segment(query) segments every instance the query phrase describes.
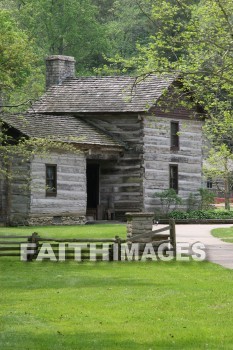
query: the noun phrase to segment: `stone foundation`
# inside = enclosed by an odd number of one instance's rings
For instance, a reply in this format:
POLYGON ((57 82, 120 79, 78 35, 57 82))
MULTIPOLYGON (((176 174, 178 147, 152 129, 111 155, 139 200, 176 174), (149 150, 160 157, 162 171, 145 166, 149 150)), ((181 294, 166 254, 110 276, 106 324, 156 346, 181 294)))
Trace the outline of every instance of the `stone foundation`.
POLYGON ((29 226, 40 226, 59 225, 78 225, 85 224, 86 222, 86 216, 55 216, 51 217, 32 217, 27 220, 29 226))
POLYGON ((78 225, 85 224, 86 222, 86 217, 85 215, 75 216, 69 215, 71 216, 43 216, 23 218, 21 217, 15 217, 11 220, 10 225, 11 226, 40 226, 61 225, 78 225))
POLYGON ((151 233, 152 229, 154 214, 155 213, 144 212, 146 213, 127 213, 125 214, 127 219, 127 238, 129 238, 133 236, 133 235, 137 235, 147 233, 151 233))

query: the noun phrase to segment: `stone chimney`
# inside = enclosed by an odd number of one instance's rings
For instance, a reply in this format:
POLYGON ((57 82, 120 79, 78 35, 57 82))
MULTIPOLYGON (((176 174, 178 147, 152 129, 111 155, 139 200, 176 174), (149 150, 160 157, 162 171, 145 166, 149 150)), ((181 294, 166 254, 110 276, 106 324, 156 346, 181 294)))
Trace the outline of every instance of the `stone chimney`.
POLYGON ((46 89, 47 89, 52 85, 58 85, 62 83, 66 78, 71 77, 75 77, 75 61, 74 57, 68 56, 58 55, 54 55, 46 58, 46 89))

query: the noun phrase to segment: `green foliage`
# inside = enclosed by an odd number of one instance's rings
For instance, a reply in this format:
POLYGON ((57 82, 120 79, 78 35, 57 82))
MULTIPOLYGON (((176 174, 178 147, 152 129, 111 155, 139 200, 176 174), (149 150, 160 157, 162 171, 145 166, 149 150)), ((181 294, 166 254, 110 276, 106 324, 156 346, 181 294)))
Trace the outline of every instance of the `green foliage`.
POLYGON ((11 16, 9 12, 5 10, 0 10, 0 35, 1 39, 0 44, 0 88, 1 92, 7 93, 17 87, 22 87, 24 83, 28 78, 32 71, 35 60, 35 56, 32 49, 32 43, 24 31, 18 29, 11 16))
POLYGON ((215 194, 209 190, 208 189, 200 188, 198 191, 198 193, 190 193, 190 194, 187 200, 187 211, 200 210, 208 210, 213 208, 215 194))
POLYGON ((33 68, 32 73, 25 79, 24 83, 21 87, 17 87, 7 95, 7 99, 3 101, 5 106, 10 106, 4 108, 2 110, 13 113, 20 113, 24 112, 30 108, 36 99, 37 101, 45 91, 45 76, 44 67, 37 63, 33 68))
POLYGON ((200 210, 206 210, 211 209, 214 203, 215 194, 207 189, 201 188, 199 189, 200 199, 200 210))
POLYGON ((105 30, 104 26, 96 20, 98 13, 97 8, 92 0, 39 0, 35 1, 33 0, 21 1, 15 0, 12 7, 14 15, 21 27, 29 33, 34 39, 44 56, 53 54, 70 55, 76 58, 78 70, 78 74, 82 75, 91 70, 94 65, 98 66, 102 60, 102 54, 107 52, 107 46, 105 30))
POLYGON ((24 110, 29 107, 30 101, 38 97, 42 94, 44 86, 44 72, 40 65, 40 60, 38 57, 35 43, 25 31, 19 28, 12 15, 12 12, 0 9, 0 35, 1 39, 0 44, 0 81, 1 103, 4 106, 3 111, 10 109, 11 112, 16 112, 24 110), (16 108, 12 108, 13 105, 17 106, 16 108))
MULTIPOLYGON (((13 177, 17 178, 19 174, 24 177, 25 174, 20 174, 14 168, 14 172, 11 171, 11 166, 16 160, 22 163, 29 162, 35 155, 39 155, 42 157, 48 157, 51 150, 52 151, 61 151, 66 152, 77 153, 80 151, 71 143, 63 143, 48 137, 46 139, 40 138, 27 138, 20 135, 15 136, 10 134, 4 124, 0 123, 0 159, 1 163, 0 172, 0 178, 6 178, 11 181, 13 177)), ((19 116, 17 117, 23 119, 23 116, 19 116)), ((24 178, 29 182, 31 180, 24 178)))
POLYGON ((154 33, 155 26, 153 22, 146 16, 144 11, 151 11, 151 5, 145 1, 125 0, 113 1, 112 12, 111 10, 112 17, 106 24, 107 34, 110 44, 110 54, 116 56, 114 55, 119 55, 126 58, 132 57, 132 55, 136 53, 137 44, 148 44, 150 35, 154 33))
POLYGON ((170 218, 173 218, 177 220, 182 219, 229 219, 233 219, 233 213, 232 211, 222 210, 223 211, 217 210, 194 210, 186 212, 182 211, 172 211, 169 215, 170 218))
POLYGON ((232 36, 233 28, 231 15, 233 8, 233 4, 231 0, 227 0, 223 2, 217 0, 195 1, 182 0, 184 1, 156 1, 152 11, 152 15, 159 24, 156 34, 152 39, 151 44, 148 49, 143 48, 142 54, 145 56, 146 69, 141 66, 142 70, 157 71, 162 73, 171 71, 182 74, 182 79, 184 91, 190 91, 195 102, 203 106, 208 114, 212 117, 218 117, 223 122, 228 114, 232 112, 231 99, 233 91, 232 86, 232 75, 233 71, 232 60, 232 36))
POLYGON ((189 211, 193 210, 198 209, 198 208, 200 204, 200 197, 198 193, 190 193, 188 198, 187 201, 187 211, 189 211))
POLYGON ((233 170, 233 154, 225 144, 221 144, 218 148, 212 149, 210 149, 208 156, 204 169, 205 176, 214 179, 222 178, 223 179, 227 179, 231 178, 233 170))
MULTIPOLYGON (((210 149, 208 157, 205 162, 204 171, 206 178, 210 178, 218 184, 218 190, 223 192, 225 197, 225 208, 229 210, 230 208, 230 196, 231 188, 233 184, 233 153, 225 143, 219 145, 215 145, 215 147, 210 149), (223 185, 219 184, 219 180, 222 180, 222 184, 223 185)), ((232 138, 232 133, 231 136, 232 138)))
POLYGON ((162 214, 167 215, 172 206, 176 208, 177 206, 182 204, 182 199, 179 197, 174 189, 167 189, 161 192, 157 192, 153 195, 158 198, 159 198, 161 204, 161 208, 162 214))

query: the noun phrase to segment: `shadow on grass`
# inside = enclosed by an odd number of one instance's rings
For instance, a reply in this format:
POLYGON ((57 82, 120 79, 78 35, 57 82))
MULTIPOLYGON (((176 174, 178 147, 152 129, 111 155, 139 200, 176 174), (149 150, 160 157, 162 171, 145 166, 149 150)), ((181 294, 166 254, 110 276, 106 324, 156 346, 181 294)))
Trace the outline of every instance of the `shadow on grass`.
MULTIPOLYGON (((130 325, 126 325, 129 331, 128 334, 122 330, 114 334, 106 332, 103 324, 103 331, 83 332, 74 331, 73 333, 65 333, 62 329, 57 327, 45 333, 40 333, 40 329, 35 329, 35 332, 18 332, 14 331, 5 333, 0 339, 0 347, 5 350, 21 350, 19 349, 28 350, 93 350, 113 350, 117 349, 152 350, 162 349, 166 350, 175 349, 183 349, 193 350, 210 348, 219 350, 221 349, 228 350, 232 349, 232 339, 224 339, 224 344, 219 342, 215 344, 215 340, 211 336, 205 337, 204 334, 200 334, 199 339, 196 335, 191 337, 189 332, 186 336, 183 332, 181 337, 172 334, 172 331, 168 329, 163 331, 163 335, 159 334, 156 337, 156 328, 155 333, 150 335, 147 340, 142 340, 140 336, 140 329, 138 334, 135 332, 130 333, 130 325), (36 335, 36 331, 41 334, 36 335)), ((125 327, 123 324, 121 328, 125 327)))

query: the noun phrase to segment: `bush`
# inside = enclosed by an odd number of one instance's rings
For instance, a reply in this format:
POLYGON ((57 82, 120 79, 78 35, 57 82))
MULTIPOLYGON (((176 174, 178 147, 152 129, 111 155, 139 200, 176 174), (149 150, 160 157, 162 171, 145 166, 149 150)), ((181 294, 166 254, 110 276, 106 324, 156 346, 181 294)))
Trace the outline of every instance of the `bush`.
POLYGON ((213 208, 214 200, 215 196, 214 193, 207 189, 201 188, 199 188, 197 193, 190 193, 188 198, 187 201, 187 209, 188 211, 201 210, 209 210, 213 208))
POLYGON ((221 210, 223 211, 217 210, 193 210, 188 212, 176 211, 172 211, 168 216, 177 220, 182 219, 233 219, 233 211, 221 210))
POLYGON ((210 191, 207 189, 201 188, 198 190, 201 198, 200 209, 201 210, 207 210, 211 209, 214 202, 215 194, 210 191))
POLYGON ((200 205, 200 194, 198 193, 190 193, 188 198, 187 201, 187 211, 190 211, 199 209, 200 205))
POLYGON ((156 192, 154 195, 154 196, 159 198, 160 200, 162 211, 162 212, 166 217, 171 207, 172 206, 176 208, 177 206, 182 204, 182 199, 179 197, 174 189, 167 189, 161 192, 156 192))

